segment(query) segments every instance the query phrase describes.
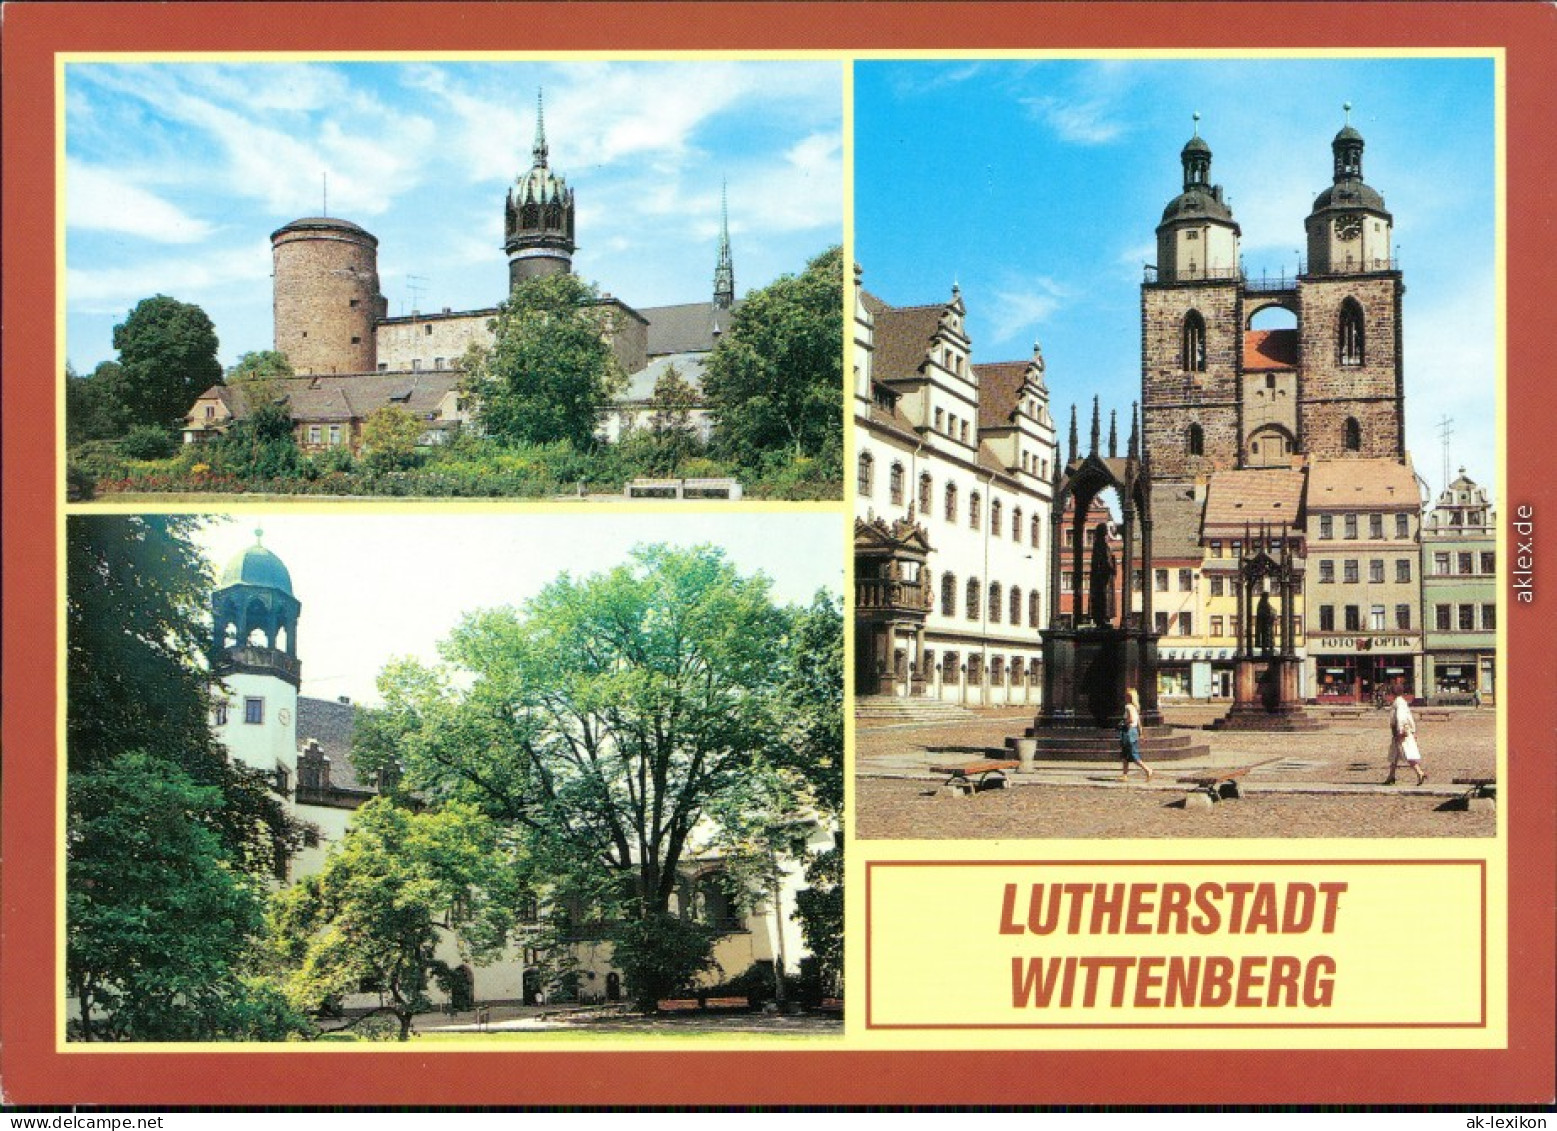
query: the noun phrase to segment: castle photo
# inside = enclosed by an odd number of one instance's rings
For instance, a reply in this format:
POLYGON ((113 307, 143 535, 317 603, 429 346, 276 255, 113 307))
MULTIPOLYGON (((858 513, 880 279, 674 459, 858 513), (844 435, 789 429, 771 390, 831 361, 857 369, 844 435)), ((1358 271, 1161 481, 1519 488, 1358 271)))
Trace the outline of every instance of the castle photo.
POLYGON ((837 64, 731 63, 75 65, 69 69, 67 236, 68 421, 75 466, 101 490, 227 490, 339 479, 343 493, 384 493, 375 477, 390 471, 422 488, 389 493, 545 494, 554 488, 610 494, 633 475, 750 483, 781 472, 785 458, 809 460, 799 478, 836 483, 841 425, 841 265, 841 85, 837 64), (559 443, 601 454, 583 462, 552 451, 520 466, 555 464, 529 487, 513 478, 512 447, 559 443), (128 253, 140 257, 134 273, 107 266, 128 253), (234 440, 235 425, 265 441, 234 440), (158 430, 187 449, 168 452, 158 430), (566 344, 570 329, 596 343, 566 344))

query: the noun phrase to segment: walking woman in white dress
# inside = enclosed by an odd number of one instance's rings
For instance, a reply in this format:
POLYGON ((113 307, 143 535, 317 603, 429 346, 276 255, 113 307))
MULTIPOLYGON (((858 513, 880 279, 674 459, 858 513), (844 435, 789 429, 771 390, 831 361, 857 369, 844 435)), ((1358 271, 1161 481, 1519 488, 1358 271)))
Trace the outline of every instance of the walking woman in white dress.
POLYGON ((1392 739, 1390 750, 1389 775, 1385 784, 1395 784, 1397 765, 1403 758, 1416 774, 1416 784, 1421 785, 1427 779, 1421 764, 1421 755, 1415 736, 1416 728, 1409 704, 1402 689, 1398 687, 1391 706, 1390 720, 1392 739))

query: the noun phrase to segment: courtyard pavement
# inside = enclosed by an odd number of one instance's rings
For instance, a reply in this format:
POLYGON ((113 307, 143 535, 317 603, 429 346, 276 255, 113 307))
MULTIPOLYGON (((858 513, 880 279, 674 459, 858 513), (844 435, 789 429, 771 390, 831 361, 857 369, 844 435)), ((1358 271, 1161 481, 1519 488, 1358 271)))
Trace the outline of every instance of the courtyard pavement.
POLYGON ((1031 709, 991 709, 968 721, 927 725, 859 725, 856 730, 856 829, 862 839, 983 839, 1176 837, 1484 837, 1496 835, 1496 813, 1488 807, 1468 811, 1453 805, 1468 789, 1451 783, 1455 777, 1492 776, 1495 771, 1496 714, 1492 708, 1417 708, 1414 712, 1428 781, 1421 787, 1403 766, 1396 785, 1386 785, 1389 738, 1387 711, 1309 709, 1326 723, 1321 731, 1280 733, 1217 731, 1199 729, 1227 711, 1227 703, 1169 703, 1162 705, 1167 724, 1192 729, 1195 742, 1210 746, 1206 757, 1152 764, 1157 776, 1149 785, 1137 771, 1121 782, 1119 762, 1036 761, 1031 772, 1009 774, 1011 789, 982 791, 967 797, 947 796, 938 788, 946 776, 930 773, 930 764, 976 761, 982 751, 1003 756, 1006 736, 1020 735, 1032 721, 1031 709), (1250 766, 1240 781, 1245 797, 1204 809, 1186 808, 1182 802, 1191 788, 1178 779, 1250 766))

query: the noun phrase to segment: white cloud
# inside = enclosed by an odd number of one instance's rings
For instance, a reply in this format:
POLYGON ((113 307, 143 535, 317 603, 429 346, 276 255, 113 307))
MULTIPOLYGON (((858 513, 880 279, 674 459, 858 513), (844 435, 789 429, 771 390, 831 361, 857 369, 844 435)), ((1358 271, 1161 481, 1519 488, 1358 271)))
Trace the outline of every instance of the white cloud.
POLYGON ((1042 337, 1037 328, 1061 308, 1067 295, 1064 288, 1054 280, 1042 277, 1010 278, 995 286, 987 315, 992 335, 990 345, 1003 344, 1019 340, 1026 346, 1042 337))
POLYGON ((1107 100, 1095 98, 1076 101, 1050 95, 1020 100, 1034 118, 1050 127, 1062 141, 1086 145, 1097 145, 1112 141, 1124 132, 1125 124, 1111 117, 1113 108, 1107 100))
POLYGON ((85 267, 67 265, 66 294, 72 310, 82 313, 121 313, 126 306, 156 292, 181 297, 203 295, 214 290, 238 285, 268 294, 271 262, 268 246, 262 240, 237 247, 214 247, 195 257, 185 255, 160 261, 140 260, 129 266, 85 267))
POLYGON ((73 161, 67 164, 67 214, 71 228, 124 233, 160 243, 191 243, 201 241, 213 233, 213 225, 191 216, 175 205, 127 181, 124 177, 95 166, 73 161))

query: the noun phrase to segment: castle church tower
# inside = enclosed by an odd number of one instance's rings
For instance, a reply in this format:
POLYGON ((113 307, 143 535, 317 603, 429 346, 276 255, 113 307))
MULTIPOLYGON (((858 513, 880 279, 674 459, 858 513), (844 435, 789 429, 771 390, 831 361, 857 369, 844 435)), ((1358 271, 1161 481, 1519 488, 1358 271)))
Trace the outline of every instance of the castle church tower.
POLYGON ((211 652, 212 669, 231 693, 227 701, 217 706, 214 730, 235 760, 274 778, 279 788, 290 789, 296 777, 296 718, 301 666, 296 654, 296 637, 300 603, 293 594, 290 573, 280 559, 261 544, 261 532, 256 530, 256 543, 239 554, 226 566, 212 595, 213 633, 211 652))
POLYGON ((1242 345, 1242 293, 1239 248, 1240 229, 1224 199, 1222 187, 1210 181, 1212 150, 1198 134, 1197 130, 1181 152, 1182 192, 1167 204, 1157 229, 1157 264, 1148 268, 1142 291, 1143 430, 1155 477, 1166 480, 1183 479, 1238 464, 1240 436, 1238 384, 1242 345))
POLYGON ((1301 449, 1308 454, 1329 457, 1401 458, 1404 454, 1404 394, 1401 337, 1402 276, 1391 255, 1392 219, 1380 194, 1363 179, 1364 138, 1348 122, 1333 139, 1333 184, 1317 197, 1306 221, 1308 264, 1298 283, 1302 369, 1298 403, 1301 449))
POLYGON ((549 152, 545 137, 543 105, 538 91, 535 140, 532 149, 532 167, 518 178, 507 194, 505 213, 505 249, 509 257, 510 289, 525 279, 551 274, 568 273, 571 269, 571 256, 575 249, 575 197, 564 178, 550 170, 548 162, 549 152))
POLYGON ((727 198, 727 185, 723 185, 721 196, 721 229, 713 290, 713 303, 716 308, 727 310, 733 306, 735 295, 735 288, 733 262, 729 236, 727 198))

